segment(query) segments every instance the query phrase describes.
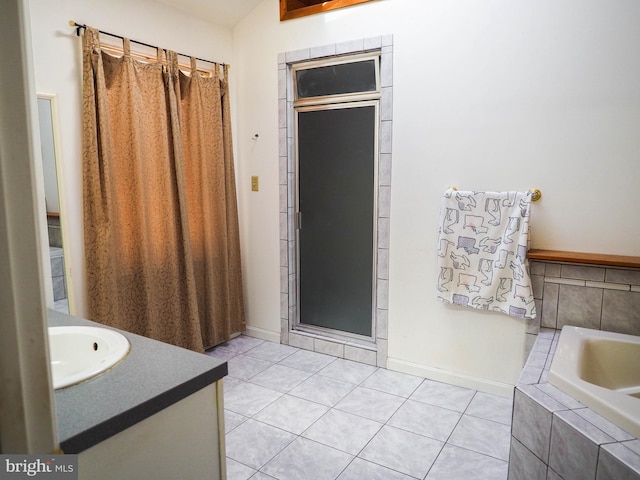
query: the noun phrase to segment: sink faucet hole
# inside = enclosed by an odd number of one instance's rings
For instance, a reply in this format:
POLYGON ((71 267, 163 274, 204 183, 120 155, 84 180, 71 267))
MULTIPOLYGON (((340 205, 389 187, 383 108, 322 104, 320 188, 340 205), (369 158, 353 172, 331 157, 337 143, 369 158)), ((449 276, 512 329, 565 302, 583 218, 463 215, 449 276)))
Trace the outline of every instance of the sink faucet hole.
POLYGON ((95 341, 93 344, 93 350, 96 351, 98 350, 98 345, 95 341))

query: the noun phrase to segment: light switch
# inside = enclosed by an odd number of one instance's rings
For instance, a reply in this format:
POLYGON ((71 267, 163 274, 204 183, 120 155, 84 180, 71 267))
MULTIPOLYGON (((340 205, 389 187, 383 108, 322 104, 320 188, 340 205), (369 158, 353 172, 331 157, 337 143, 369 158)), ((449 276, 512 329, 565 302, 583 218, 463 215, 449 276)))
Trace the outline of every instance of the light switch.
POLYGON ((259 177, 257 176, 252 176, 251 179, 251 190, 256 192, 259 191, 259 177))

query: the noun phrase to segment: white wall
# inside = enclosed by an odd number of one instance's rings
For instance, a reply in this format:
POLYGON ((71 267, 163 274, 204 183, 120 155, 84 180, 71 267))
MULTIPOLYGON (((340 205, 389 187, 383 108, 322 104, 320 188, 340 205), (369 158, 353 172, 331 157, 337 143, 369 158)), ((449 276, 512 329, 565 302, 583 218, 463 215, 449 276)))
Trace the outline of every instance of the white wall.
POLYGON ((486 389, 514 382, 524 351, 524 324, 507 316, 449 308, 435 301, 436 229, 440 195, 449 184, 462 189, 502 190, 540 188, 544 198, 532 210, 532 247, 640 256, 640 225, 633 205, 640 177, 640 54, 640 4, 635 0, 525 0, 518 2, 491 0, 382 0, 301 19, 279 22, 278 0, 265 0, 231 32, 148 0, 57 0, 30 0, 37 91, 59 94, 64 202, 69 226, 66 257, 71 260, 77 314, 85 315, 81 188, 81 65, 80 42, 67 22, 71 19, 185 53, 231 63, 242 249, 248 323, 254 328, 280 334, 277 53, 383 34, 394 34, 394 112, 389 313, 389 367, 467 383, 484 382, 486 389), (260 175, 260 192, 250 192, 250 175, 260 175))
POLYGON ((541 190, 544 198, 532 208, 532 247, 640 256, 640 226, 636 206, 640 175, 640 3, 635 0, 526 0, 518 2, 503 0, 382 0, 301 19, 278 22, 278 0, 265 0, 234 29, 239 197, 248 322, 255 329, 280 332, 279 278, 277 53, 383 34, 394 35, 394 110, 389 309, 389 367, 495 390, 515 382, 524 352, 525 325, 519 319, 444 306, 435 300, 437 222, 441 194, 448 185, 477 190, 541 190), (250 192, 249 176, 260 175, 261 192, 250 192), (258 132, 259 141, 250 140, 258 132))
MULTIPOLYGON (((231 30, 209 24, 165 5, 146 0, 55 0, 30 0, 36 82, 37 92, 58 94, 59 110, 59 126, 62 160, 60 196, 64 196, 61 202, 66 208, 62 215, 65 250, 65 261, 71 262, 72 278, 68 285, 76 305, 75 313, 83 317, 87 314, 84 265, 82 218, 81 109, 81 85, 82 67, 81 40, 67 23, 72 20, 147 43, 202 58, 233 64, 233 39, 231 30)), ((231 73, 233 79, 233 65, 231 73)))

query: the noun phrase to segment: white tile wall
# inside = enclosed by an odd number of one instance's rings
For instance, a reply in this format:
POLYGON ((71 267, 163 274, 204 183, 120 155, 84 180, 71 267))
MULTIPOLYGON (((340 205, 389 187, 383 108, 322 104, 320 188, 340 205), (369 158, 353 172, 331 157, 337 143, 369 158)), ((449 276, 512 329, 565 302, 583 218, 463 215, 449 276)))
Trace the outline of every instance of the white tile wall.
POLYGON ((538 311, 541 327, 559 329, 566 325, 571 325, 636 335, 640 335, 640 269, 598 266, 589 266, 552 262, 532 261, 530 268, 535 298, 541 301, 541 307, 538 311))

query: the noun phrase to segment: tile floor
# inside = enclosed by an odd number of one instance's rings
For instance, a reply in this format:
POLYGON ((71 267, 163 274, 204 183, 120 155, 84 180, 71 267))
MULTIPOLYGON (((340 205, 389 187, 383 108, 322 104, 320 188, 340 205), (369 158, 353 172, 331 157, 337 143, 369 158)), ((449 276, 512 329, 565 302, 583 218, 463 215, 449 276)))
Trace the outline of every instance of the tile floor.
POLYGON ((510 399, 471 390, 245 336, 240 336, 212 350, 207 354, 228 361, 229 376, 224 378, 227 463, 228 480, 325 480, 375 480, 446 479, 503 480, 507 478, 512 403, 510 399))

